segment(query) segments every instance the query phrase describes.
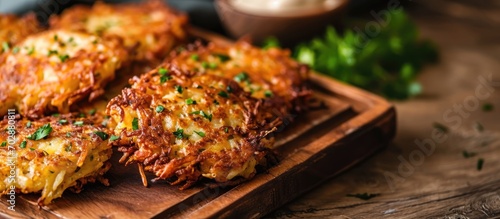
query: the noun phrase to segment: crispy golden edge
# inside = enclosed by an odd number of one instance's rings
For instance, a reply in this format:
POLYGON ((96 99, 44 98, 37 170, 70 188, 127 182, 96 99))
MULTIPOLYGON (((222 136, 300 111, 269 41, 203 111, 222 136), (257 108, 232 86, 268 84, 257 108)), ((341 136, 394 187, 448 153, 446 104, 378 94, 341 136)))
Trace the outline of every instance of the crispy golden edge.
POLYGON ((91 16, 100 16, 112 14, 119 16, 130 17, 134 18, 135 23, 122 28, 136 28, 141 29, 141 33, 130 36, 117 35, 104 30, 91 34, 99 34, 105 38, 110 37, 120 37, 126 42, 135 42, 133 43, 126 43, 127 48, 131 54, 131 58, 135 61, 143 61, 157 65, 175 46, 186 42, 187 37, 186 28, 188 22, 188 18, 185 14, 178 12, 167 6, 161 1, 155 0, 152 0, 141 3, 108 4, 98 1, 92 7, 80 5, 67 9, 59 16, 52 16, 49 21, 51 29, 70 29, 85 32, 89 32, 86 27, 86 20, 91 16), (152 13, 162 13, 166 17, 163 21, 145 24, 141 23, 141 16, 153 14, 152 13), (147 34, 151 34, 156 41, 154 45, 147 45, 143 48, 146 45, 139 45, 147 34))
POLYGON ((22 40, 26 37, 35 33, 42 31, 43 29, 38 22, 36 18, 35 14, 31 13, 22 17, 18 17, 14 15, 6 14, 0 14, 0 43, 7 42, 11 47, 22 40))
MULTIPOLYGON (((90 102, 103 94, 105 85, 115 78, 114 71, 112 77, 105 78, 99 77, 98 72, 99 68, 107 63, 111 58, 117 58, 119 63, 118 66, 127 66, 126 58, 128 55, 122 47, 122 43, 120 39, 111 37, 104 40, 99 38, 99 42, 117 56, 111 57, 104 57, 100 52, 94 51, 81 51, 66 61, 61 63, 52 64, 48 58, 32 57, 27 54, 15 53, 11 51, 0 55, 0 102, 6 103, 11 101, 12 105, 6 104, 0 107, 0 114, 6 113, 7 108, 17 107, 22 115, 34 119, 56 112, 64 113, 68 113, 73 105, 82 100, 86 99, 90 102), (39 98, 35 105, 25 105, 20 103, 21 99, 28 94, 24 93, 18 94, 17 90, 21 89, 26 86, 32 86, 34 82, 39 84, 40 88, 39 92, 45 92, 50 91, 54 87, 44 87, 44 81, 38 81, 37 76, 34 76, 31 71, 36 71, 47 66, 52 66, 61 81, 65 81, 69 78, 78 78, 79 82, 78 89, 70 93, 60 93, 54 90, 48 95, 39 98), (9 67, 6 63, 10 56, 26 61, 27 62, 17 64, 13 67, 9 67), (91 65, 81 65, 84 60, 90 61, 91 65)), ((58 31, 48 31, 36 34, 30 37, 34 38, 58 31)))
MULTIPOLYGON (((74 152, 81 155, 75 165, 81 167, 89 154, 91 148, 98 149, 89 144, 101 144, 107 140, 103 139, 95 133, 99 131, 105 133, 109 136, 110 131, 104 126, 94 122, 102 120, 102 114, 96 114, 83 118, 81 113, 63 114, 62 115, 56 114, 35 120, 30 120, 26 118, 22 118, 18 115, 5 116, 0 122, 0 128, 7 130, 0 132, 0 151, 3 155, 7 154, 9 149, 7 144, 9 135, 8 128, 10 125, 9 120, 14 119, 15 123, 14 127, 15 135, 18 140, 15 145, 15 149, 17 156, 21 156, 23 161, 29 161, 47 156, 52 156, 43 151, 36 148, 34 150, 30 149, 31 145, 37 144, 36 140, 30 140, 26 138, 35 132, 39 128, 46 124, 50 124, 52 128, 52 132, 44 139, 59 138, 70 138, 74 145, 79 144, 81 150, 74 152), (82 133, 85 130, 94 132, 90 136, 92 141, 83 141, 74 136, 75 133, 82 133), (21 148, 20 146, 23 141, 27 141, 26 148, 21 148), (70 136, 64 128, 71 127, 70 136), (76 121, 83 122, 83 125, 75 125, 76 121), (60 122, 65 119, 64 123, 60 122)), ((94 172, 84 177, 75 180, 74 184, 70 185, 67 189, 78 194, 82 189, 85 184, 99 182, 108 187, 110 182, 104 176, 111 166, 110 160, 103 160, 103 166, 94 172)), ((50 203, 54 197, 47 196, 43 190, 41 191, 35 191, 42 193, 37 202, 39 206, 44 206, 50 203)), ((111 158, 112 150, 110 144, 105 143, 110 147, 102 152, 106 154, 108 159, 111 158)), ((16 188, 16 193, 27 193, 22 190, 30 188, 16 188)), ((54 166, 57 166, 57 160, 61 158, 52 157, 52 161, 54 166)), ((2 196, 8 191, 2 191, 2 196)))

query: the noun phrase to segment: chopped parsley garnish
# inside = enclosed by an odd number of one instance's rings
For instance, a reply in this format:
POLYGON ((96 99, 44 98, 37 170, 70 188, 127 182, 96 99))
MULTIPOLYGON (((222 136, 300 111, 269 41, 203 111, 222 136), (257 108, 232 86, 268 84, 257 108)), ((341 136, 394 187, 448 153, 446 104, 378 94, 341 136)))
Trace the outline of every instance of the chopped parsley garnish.
POLYGON ((195 61, 199 61, 199 55, 197 54, 193 54, 193 56, 192 54, 190 58, 195 61))
POLYGON ((32 47, 28 49, 27 53, 28 55, 32 55, 33 54, 35 50, 34 46, 32 46, 32 47))
POLYGON ((22 141, 20 145, 20 148, 25 148, 27 144, 27 142, 26 141, 22 141))
POLYGON ((212 114, 206 114, 204 111, 200 111, 200 115, 209 120, 210 121, 212 121, 212 114))
POLYGON ((71 137, 71 132, 67 132, 66 135, 66 137, 71 137))
POLYGON ((66 152, 70 152, 72 148, 72 144, 71 143, 67 146, 66 146, 65 150, 66 152))
POLYGON ((69 55, 65 54, 66 55, 60 55, 58 56, 61 61, 61 62, 65 62, 68 58, 69 60, 69 55))
POLYGON ((4 147, 8 144, 7 143, 5 140, 4 142, 2 142, 0 146, 3 147, 4 147))
POLYGON ((10 48, 9 44, 7 43, 9 42, 3 42, 2 45, 2 50, 3 52, 7 52, 10 48))
POLYGON ((159 113, 163 112, 165 108, 163 107, 165 106, 159 105, 158 105, 155 110, 158 114, 159 113))
POLYGON ((60 124, 65 124, 69 122, 65 119, 62 119, 57 122, 60 124))
POLYGON ((76 126, 83 126, 84 125, 84 121, 75 121, 73 124, 76 126))
POLYGON ((464 158, 469 158, 473 157, 477 155, 477 153, 473 152, 469 152, 465 150, 464 150, 462 154, 463 154, 464 158))
POLYGON ((34 151, 36 149, 34 148, 28 148, 32 151, 34 151))
POLYGON ((121 137, 115 135, 111 135, 110 139, 108 140, 113 141, 117 140, 121 137))
POLYGON ((173 133, 175 137, 176 135, 176 138, 180 139, 184 138, 184 131, 183 129, 177 128, 178 129, 174 132, 173 133))
POLYGON ((448 131, 448 127, 445 126, 439 123, 435 122, 434 124, 433 122, 433 127, 439 131, 445 133, 449 132, 448 131))
POLYGON ((57 41, 58 41, 58 35, 54 35, 54 40, 57 41))
POLYGON ((81 112, 79 114, 80 119, 81 118, 85 118, 86 117, 85 113, 81 112))
POLYGON ((215 56, 219 58, 221 62, 225 62, 230 60, 230 56, 223 54, 214 54, 215 56))
POLYGON ((203 68, 208 69, 216 69, 218 65, 216 64, 218 63, 209 62, 211 63, 206 62, 202 62, 201 64, 203 68))
POLYGON ((273 96, 273 92, 269 90, 267 90, 264 92, 266 98, 267 97, 272 97, 273 96))
POLYGON ((48 56, 50 56, 54 54, 58 54, 58 51, 56 50, 49 50, 48 52, 48 56))
POLYGON ((199 115, 201 111, 194 111, 189 114, 194 114, 199 115))
POLYGON ((205 133, 201 131, 194 131, 195 133, 201 137, 205 137, 205 133))
POLYGON ((95 115, 96 111, 97 113, 96 109, 92 109, 87 113, 92 116, 95 115))
POLYGON ((138 118, 134 118, 132 122, 132 128, 134 131, 139 129, 138 118))
POLYGON ((158 70, 158 74, 161 76, 160 79, 160 83, 162 84, 171 79, 171 76, 169 75, 168 74, 169 71, 167 69, 163 68, 159 68, 158 70))
POLYGON ((242 72, 238 74, 234 77, 235 82, 236 81, 239 82, 248 81, 249 78, 247 73, 246 72, 242 72))
POLYGON ((51 115, 54 117, 59 117, 61 115, 59 113, 55 113, 51 115))
POLYGON ((180 94, 182 94, 183 90, 182 86, 178 85, 175 85, 175 90, 180 94))
POLYGON ((73 36, 72 38, 71 36, 68 40, 69 43, 73 42, 74 40, 73 36))
POLYGON ((159 68, 158 72, 160 75, 164 75, 168 73, 168 70, 164 68, 159 68))
POLYGON ((95 134, 101 138, 103 140, 104 140, 108 139, 109 135, 107 133, 100 131, 95 131, 94 134, 95 134))
POLYGON ((227 86, 226 89, 227 92, 232 93, 233 91, 232 87, 231 86, 227 86))
POLYGON ((28 136, 27 135, 27 139, 34 140, 38 140, 42 139, 46 137, 52 132, 52 127, 49 125, 51 124, 46 124, 36 130, 34 133, 28 136))
POLYGON ((191 105, 196 104, 196 101, 190 98, 186 99, 185 101, 187 105, 191 105))
POLYGON ((228 127, 225 127, 224 130, 225 133, 228 133, 229 129, 228 127))
POLYGON ((494 106, 490 103, 486 103, 482 106, 482 110, 485 112, 489 112, 493 110, 494 108, 494 106))
POLYGON ((221 91, 217 94, 220 96, 226 98, 230 97, 229 96, 226 92, 222 91, 221 91))
POLYGON ((26 124, 26 128, 30 128, 32 124, 31 120, 30 122, 29 120, 26 124))
POLYGON ((19 52, 20 48, 18 47, 14 47, 12 51, 13 54, 17 54, 19 52))
POLYGON ((353 197, 358 198, 364 200, 368 200, 375 197, 381 195, 379 194, 373 194, 364 193, 360 194, 348 194, 345 196, 349 197, 353 197))
POLYGON ((484 159, 480 158, 481 159, 478 159, 477 165, 477 169, 478 171, 482 170, 483 165, 484 163, 484 159))

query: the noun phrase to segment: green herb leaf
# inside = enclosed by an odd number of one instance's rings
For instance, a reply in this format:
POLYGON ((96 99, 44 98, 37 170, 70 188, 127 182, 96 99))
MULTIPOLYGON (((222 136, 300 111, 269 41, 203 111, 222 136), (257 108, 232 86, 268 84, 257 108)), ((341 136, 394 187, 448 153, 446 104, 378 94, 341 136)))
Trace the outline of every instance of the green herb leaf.
POLYGON ((30 122, 29 120, 26 124, 26 128, 31 128, 32 124, 31 120, 30 122))
POLYGON ((0 146, 3 147, 5 147, 7 144, 7 142, 5 141, 3 141, 0 146))
POLYGON ((477 162, 477 169, 478 171, 482 170, 484 163, 484 159, 483 158, 479 158, 477 162))
POLYGON ((84 125, 84 121, 75 121, 73 124, 73 125, 78 126, 83 126, 84 125))
POLYGON ((34 151, 36 149, 34 148, 30 148, 29 147, 30 151, 34 151))
POLYGON ((22 141, 20 145, 20 148, 24 148, 22 149, 26 148, 27 142, 26 141, 22 141))
POLYGON ((226 98, 230 97, 229 96, 226 92, 222 91, 221 91, 217 94, 220 96, 226 98))
POLYGON ((178 85, 175 85, 175 90, 180 94, 182 94, 183 90, 182 86, 178 85))
POLYGON ((121 137, 115 135, 111 135, 110 139, 108 140, 113 141, 117 140, 121 137))
POLYGON ((349 197, 353 197, 358 198, 364 200, 368 200, 375 197, 379 196, 381 194, 373 194, 364 193, 360 194, 349 194, 345 196, 349 197))
POLYGON ((60 124, 65 124, 69 122, 65 119, 62 119, 57 122, 60 124))
POLYGON ((175 137, 176 135, 176 138, 180 139, 184 138, 184 131, 183 129, 177 128, 178 129, 174 132, 173 133, 175 137))
POLYGON ((482 110, 485 112, 489 112, 493 110, 494 108, 494 106, 490 103, 485 103, 484 105, 483 103, 482 110))
POLYGON ((35 50, 34 46, 32 46, 32 47, 28 49, 27 53, 28 55, 32 55, 33 54, 35 50))
POLYGON ((8 42, 3 42, 2 45, 2 51, 5 52, 9 51, 10 47, 8 42))
POLYGON ((17 54, 19 52, 20 48, 18 47, 14 47, 12 51, 13 54, 17 54))
POLYGON ((218 57, 221 62, 225 62, 230 60, 230 56, 223 54, 213 54, 217 57, 218 57))
POLYGON ((205 133, 201 131, 194 131, 195 133, 201 137, 205 137, 205 133))
POLYGON ((273 92, 269 90, 266 90, 264 93, 266 98, 267 96, 268 98, 273 96, 273 92))
POLYGON ((199 61, 199 55, 197 54, 193 54, 193 56, 192 54, 190 58, 195 61, 199 61))
POLYGON ((109 135, 107 133, 100 131, 95 131, 94 134, 95 134, 101 138, 103 140, 104 140, 108 139, 109 135))
POLYGON ((39 140, 47 137, 52 131, 53 130, 50 124, 46 124, 36 130, 34 133, 28 136, 27 135, 27 139, 34 140, 39 140))
POLYGON ((197 103, 197 102, 190 98, 189 98, 185 100, 186 104, 188 105, 192 105, 197 103))
POLYGON ((49 50, 48 53, 47 57, 48 56, 50 56, 54 54, 57 55, 58 53, 58 51, 56 50, 49 50))
POLYGON ((69 60, 69 55, 65 54, 66 55, 60 55, 58 56, 61 61, 61 62, 65 62, 68 58, 69 60))
POLYGON ((87 113, 92 116, 95 115, 96 111, 97 113, 96 109, 92 109, 87 113))
POLYGON ((70 142, 69 145, 66 146, 65 149, 66 152, 70 152, 72 148, 72 144, 70 142))
POLYGON ((159 113, 163 112, 165 108, 163 107, 165 106, 159 105, 158 105, 155 110, 158 114, 159 113))
POLYGON ((248 74, 246 72, 242 72, 238 74, 233 78, 233 79, 238 82, 240 83, 244 81, 248 81, 249 79, 248 74))
POLYGON ((212 114, 206 114, 204 111, 200 111, 200 115, 209 120, 210 121, 212 121, 212 114))
POLYGON ((132 122, 132 128, 134 131, 139 129, 138 118, 134 118, 132 122))
POLYGON ((232 87, 231 86, 227 86, 226 89, 226 90, 228 93, 232 93, 233 91, 232 87))

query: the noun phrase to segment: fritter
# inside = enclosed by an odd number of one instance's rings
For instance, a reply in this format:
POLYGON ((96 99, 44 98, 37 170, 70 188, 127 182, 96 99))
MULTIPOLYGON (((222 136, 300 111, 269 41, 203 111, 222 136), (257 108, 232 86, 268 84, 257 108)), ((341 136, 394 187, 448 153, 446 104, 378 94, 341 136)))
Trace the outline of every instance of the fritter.
POLYGON ((262 119, 255 112, 259 111, 260 101, 251 97, 249 93, 240 88, 236 82, 216 75, 203 75, 193 77, 172 66, 165 65, 131 80, 132 87, 124 89, 121 94, 110 101, 107 107, 107 113, 115 124, 114 134, 120 137, 114 142, 124 154, 120 162, 133 163, 138 163, 145 184, 144 170, 154 172, 157 176, 156 180, 163 179, 175 180, 172 184, 184 183, 181 189, 188 188, 202 177, 214 179, 218 182, 227 182, 231 180, 250 179, 256 172, 255 166, 266 164, 266 156, 274 141, 265 137, 275 129, 269 125, 261 126, 256 122, 262 119))
POLYGON ((67 188, 71 188, 74 192, 79 192, 85 183, 99 181, 107 186, 108 182, 102 175, 111 167, 107 160, 111 157, 112 150, 107 140, 109 135, 106 130, 90 124, 90 120, 71 115, 52 116, 37 120, 31 121, 26 118, 22 119, 10 114, 0 122, 0 129, 5 131, 0 132, 0 159, 5 162, 0 162, 0 192, 4 194, 9 193, 13 188, 16 192, 25 193, 36 193, 41 192, 41 196, 38 200, 38 205, 47 205, 54 199, 60 197, 67 188), (10 137, 11 133, 15 138, 10 137))
POLYGON ((93 35, 62 30, 43 32, 29 37, 17 44, 12 50, 0 55, 0 115, 5 115, 8 109, 16 107, 24 117, 38 118, 51 112, 67 113, 76 102, 86 98, 91 101, 104 92, 103 87, 115 77, 115 71, 122 66, 123 61, 127 59, 125 50, 122 48, 120 40, 102 39, 93 35))
POLYGON ((51 28, 56 28, 81 31, 94 34, 105 37, 112 36, 117 36, 123 39, 125 45, 129 50, 134 60, 141 61, 155 61, 162 60, 174 46, 181 42, 184 42, 186 37, 185 26, 187 23, 187 17, 173 10, 166 6, 160 1, 149 1, 142 3, 134 3, 114 5, 108 4, 98 1, 92 7, 84 6, 77 6, 67 9, 58 17, 52 17, 50 21, 51 28))
POLYGON ((307 66, 299 63, 290 58, 290 51, 277 48, 272 48, 265 50, 255 47, 246 42, 242 41, 230 46, 219 45, 211 43, 204 47, 201 43, 188 45, 186 49, 180 52, 174 53, 164 61, 188 74, 199 75, 209 74, 220 76, 235 81, 247 92, 251 93, 252 97, 264 100, 264 111, 268 113, 272 112, 275 114, 287 114, 293 111, 298 112, 304 110, 306 106, 305 102, 311 91, 308 87, 306 82, 308 77, 309 70, 307 66))
POLYGON ((39 32, 43 29, 39 24, 34 14, 29 14, 23 17, 18 17, 14 15, 4 14, 0 14, 0 43, 2 47, 0 49, 0 53, 10 50, 13 45, 19 42, 28 36, 35 33, 39 32))

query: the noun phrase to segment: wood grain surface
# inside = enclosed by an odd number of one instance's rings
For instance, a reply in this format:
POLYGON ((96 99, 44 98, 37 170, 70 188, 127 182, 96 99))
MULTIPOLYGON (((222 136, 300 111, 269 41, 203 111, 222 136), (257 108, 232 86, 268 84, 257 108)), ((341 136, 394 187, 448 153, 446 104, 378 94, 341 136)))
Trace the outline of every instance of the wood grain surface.
MULTIPOLYGON (((111 160, 113 165, 107 174, 111 186, 107 187, 99 184, 90 184, 85 186, 85 190, 78 194, 65 192, 62 197, 41 209, 36 208, 37 194, 18 195, 16 199, 16 212, 8 211, 5 200, 1 202, 0 217, 23 218, 190 218, 254 218, 263 216, 287 202, 308 191, 328 179, 350 168, 386 146, 395 135, 395 112, 393 106, 382 98, 367 92, 339 82, 313 72, 310 82, 314 90, 314 106, 319 106, 299 115, 275 115, 285 117, 284 127, 278 127, 277 135, 276 154, 279 161, 276 165, 260 172, 253 179, 236 186, 211 187, 201 182, 192 188, 182 191, 164 181, 152 183, 149 188, 143 187, 140 176, 135 166, 124 166, 118 163, 120 155, 116 150, 111 160)), ((121 72, 117 80, 111 84, 104 98, 84 107, 96 108, 101 112, 108 99, 116 95, 126 85, 131 73, 121 72)), ((219 37, 200 30, 192 29, 192 34, 207 40, 223 43, 231 43, 219 37)), ((146 174, 149 179, 155 178, 150 174, 146 174)))
POLYGON ((393 144, 386 149, 354 168, 334 178, 265 217, 272 218, 500 218, 500 37, 500 1, 444 1, 420 0, 409 3, 411 15, 418 25, 424 38, 428 38, 435 42, 440 50, 441 58, 440 63, 425 68, 419 79, 424 86, 424 94, 412 100, 394 103, 398 113, 398 133, 393 144), (422 161, 417 160, 420 149, 414 141, 432 138, 435 121, 450 128, 446 138, 440 143, 436 142, 435 151, 429 155, 425 155, 422 161), (485 92, 484 98, 479 99, 475 91, 482 85, 480 77, 488 78, 491 74, 493 80, 487 83, 492 88, 491 92, 485 92), (345 195, 362 193, 381 194, 367 201, 345 195), (410 156, 414 156, 415 165, 410 165, 411 169, 399 168, 405 161, 410 162, 410 156), (491 103, 495 108, 487 113, 481 109, 485 103, 491 103), (464 150, 478 154, 470 158, 466 158, 462 155, 464 150), (459 107, 462 103, 464 115, 455 113, 455 106, 459 107), (477 163, 480 158, 484 159, 484 164, 481 170, 477 170, 477 163), (478 130, 477 122, 485 128, 482 132, 478 130), (450 121, 447 117, 452 116, 457 121, 450 121), (479 100, 476 108, 474 98, 479 100), (469 104, 467 109, 464 104, 469 104))

